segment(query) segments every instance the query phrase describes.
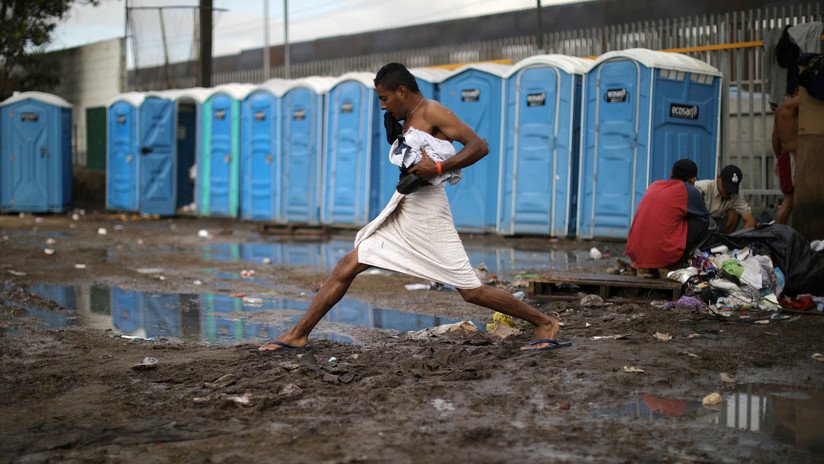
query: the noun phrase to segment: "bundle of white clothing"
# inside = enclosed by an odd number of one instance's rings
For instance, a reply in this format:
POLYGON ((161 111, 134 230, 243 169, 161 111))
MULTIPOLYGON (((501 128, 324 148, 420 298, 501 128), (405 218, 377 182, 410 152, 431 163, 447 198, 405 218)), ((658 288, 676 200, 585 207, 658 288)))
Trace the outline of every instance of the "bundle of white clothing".
MULTIPOLYGON (((439 139, 428 133, 410 127, 403 135, 403 139, 396 140, 390 149, 389 160, 393 165, 408 168, 420 162, 423 156, 422 149, 435 162, 443 162, 455 155, 456 151, 451 142, 439 139)), ((461 178, 461 170, 457 169, 438 175, 427 181, 433 185, 439 185, 446 182, 454 186, 461 178)))

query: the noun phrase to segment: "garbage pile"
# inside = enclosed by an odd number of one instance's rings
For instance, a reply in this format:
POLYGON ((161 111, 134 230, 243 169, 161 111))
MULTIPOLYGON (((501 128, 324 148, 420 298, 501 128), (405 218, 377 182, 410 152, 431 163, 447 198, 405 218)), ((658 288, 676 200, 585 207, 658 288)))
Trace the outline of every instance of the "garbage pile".
POLYGON ((806 240, 792 228, 781 225, 772 225, 762 229, 746 230, 730 235, 715 235, 698 251, 689 258, 687 267, 669 272, 667 278, 683 283, 685 296, 678 300, 667 304, 665 308, 698 309, 705 304, 708 311, 723 316, 744 316, 750 311, 809 310, 819 312, 824 312, 824 256, 821 251, 814 250, 806 240))

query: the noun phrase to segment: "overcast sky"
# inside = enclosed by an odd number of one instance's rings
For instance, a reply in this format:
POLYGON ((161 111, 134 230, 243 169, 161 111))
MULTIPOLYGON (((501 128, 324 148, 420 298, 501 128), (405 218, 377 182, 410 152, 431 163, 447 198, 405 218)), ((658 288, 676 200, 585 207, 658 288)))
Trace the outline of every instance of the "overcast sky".
MULTIPOLYGON (((456 18, 477 16, 515 10, 536 8, 538 0, 290 0, 289 5, 289 42, 297 42, 326 37, 433 22, 456 18)), ((214 7, 227 10, 216 14, 214 25, 213 49, 215 56, 234 54, 242 50, 262 47, 264 43, 264 0, 213 0, 214 7)), ((125 29, 125 0, 101 0, 99 7, 75 6, 66 22, 57 27, 49 50, 58 50, 123 36, 125 29)), ((167 43, 171 57, 186 56, 191 48, 192 38, 192 9, 165 9, 167 43)), ((156 56, 163 56, 156 10, 133 10, 139 39, 142 44, 139 54, 142 64, 156 56)), ((278 45, 284 42, 284 0, 269 0, 269 45, 278 45)), ((197 6, 197 0, 129 0, 128 7, 165 6, 197 6)), ((540 4, 544 7, 583 0, 542 0, 540 4)), ((134 65, 130 49, 129 68, 134 65)))

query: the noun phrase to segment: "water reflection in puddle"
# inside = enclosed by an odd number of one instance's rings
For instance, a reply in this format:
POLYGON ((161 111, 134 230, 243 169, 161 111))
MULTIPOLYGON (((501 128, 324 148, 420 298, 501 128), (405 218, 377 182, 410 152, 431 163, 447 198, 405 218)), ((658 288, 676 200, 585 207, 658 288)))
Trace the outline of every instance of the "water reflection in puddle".
POLYGON ((725 395, 725 400, 720 409, 716 410, 703 407, 700 401, 671 400, 644 393, 635 398, 633 402, 621 407, 592 410, 594 416, 627 417, 641 419, 686 418, 742 430, 770 434, 781 442, 809 451, 817 456, 824 456, 824 391, 812 391, 777 385, 755 384, 739 385, 734 391, 725 395))
MULTIPOLYGON (((333 239, 325 242, 304 242, 246 243, 210 244, 202 247, 202 259, 226 262, 237 262, 241 261, 253 263, 269 262, 273 264, 306 267, 319 270, 331 270, 339 259, 352 249, 352 240, 333 239)), ((504 246, 488 246, 466 245, 466 251, 474 267, 484 263, 490 271, 502 278, 511 279, 517 274, 526 270, 550 270, 565 271, 570 269, 603 264, 603 261, 594 261, 589 259, 589 251, 525 250, 504 246)))
MULTIPOLYGON (((102 329, 112 329, 120 334, 145 338, 166 337, 223 344, 248 340, 273 339, 296 323, 309 305, 309 301, 266 295, 250 299, 210 293, 190 294, 151 293, 127 290, 117 287, 94 286, 77 288, 57 285, 37 284, 28 288, 30 292, 74 311, 53 311, 24 308, 30 316, 40 318, 50 329, 75 325, 82 325, 102 329)), ((373 307, 368 302, 344 297, 324 318, 313 333, 313 337, 346 342, 352 342, 351 334, 355 327, 386 329, 402 332, 419 330, 458 321, 453 319, 373 307)))

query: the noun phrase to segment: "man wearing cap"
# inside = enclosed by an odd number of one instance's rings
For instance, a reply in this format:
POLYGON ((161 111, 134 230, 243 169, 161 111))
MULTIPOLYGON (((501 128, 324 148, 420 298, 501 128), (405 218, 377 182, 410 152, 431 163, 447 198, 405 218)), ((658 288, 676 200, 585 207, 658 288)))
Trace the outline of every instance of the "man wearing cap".
POLYGON ((631 259, 640 277, 658 277, 661 270, 681 265, 692 252, 706 237, 709 227, 709 215, 700 192, 692 185, 696 180, 698 168, 693 161, 686 159, 675 161, 669 180, 654 181, 648 188, 638 206, 627 240, 626 253, 631 259))
POLYGON ((706 207, 713 221, 710 226, 714 226, 725 234, 734 232, 743 217, 744 228, 750 228, 755 227, 756 221, 751 212, 751 208, 744 198, 738 194, 739 188, 742 178, 742 171, 736 165, 727 165, 721 171, 716 179, 696 181, 694 185, 702 194, 706 207))

